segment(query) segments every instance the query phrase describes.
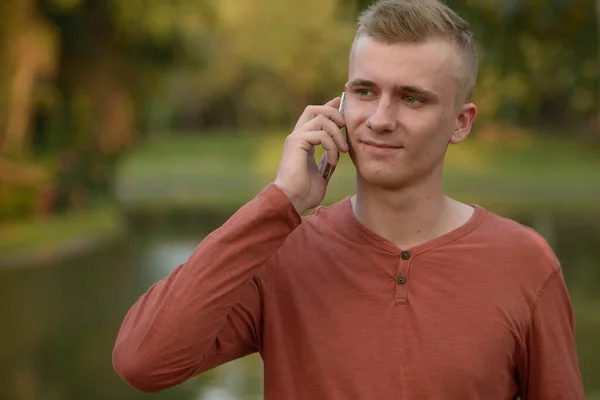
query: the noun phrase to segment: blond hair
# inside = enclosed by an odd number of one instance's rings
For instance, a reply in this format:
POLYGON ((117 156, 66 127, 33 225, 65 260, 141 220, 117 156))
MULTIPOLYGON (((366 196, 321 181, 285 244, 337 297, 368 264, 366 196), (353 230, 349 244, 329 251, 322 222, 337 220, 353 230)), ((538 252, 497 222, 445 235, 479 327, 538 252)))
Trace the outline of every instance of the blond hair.
POLYGON ((430 38, 442 38, 454 43, 458 51, 458 80, 457 100, 458 104, 465 103, 469 101, 474 90, 478 68, 478 60, 473 35, 468 26, 467 22, 442 2, 437 0, 379 0, 373 4, 358 17, 358 29, 353 48, 360 37, 367 36, 377 41, 389 44, 401 42, 422 42, 430 38))

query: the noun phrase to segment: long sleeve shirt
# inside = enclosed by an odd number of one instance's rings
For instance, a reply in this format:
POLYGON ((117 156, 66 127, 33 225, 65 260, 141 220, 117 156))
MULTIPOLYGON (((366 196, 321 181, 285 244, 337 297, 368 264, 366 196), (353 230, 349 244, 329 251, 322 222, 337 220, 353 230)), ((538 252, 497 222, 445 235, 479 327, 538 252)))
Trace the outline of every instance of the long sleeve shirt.
POLYGON ((354 216, 349 197, 331 206, 318 208, 308 216, 300 216, 280 189, 271 183, 220 227, 205 238, 186 262, 153 286, 133 305, 122 324, 113 353, 113 367, 126 381, 141 391, 154 392, 173 386, 224 363, 258 351, 264 362, 264 400, 432 399, 507 400, 519 397, 524 400, 584 399, 574 340, 573 312, 559 263, 548 244, 535 231, 474 204, 474 214, 466 224, 440 237, 409 249, 401 249, 363 226, 354 216))

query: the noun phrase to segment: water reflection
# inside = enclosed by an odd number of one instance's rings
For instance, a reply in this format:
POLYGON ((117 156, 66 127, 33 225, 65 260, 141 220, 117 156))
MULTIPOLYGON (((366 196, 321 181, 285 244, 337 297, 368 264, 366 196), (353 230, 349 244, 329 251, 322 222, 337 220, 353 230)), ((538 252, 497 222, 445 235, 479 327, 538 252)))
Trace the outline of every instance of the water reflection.
MULTIPOLYGON (((179 220, 176 229, 165 222, 133 234, 127 239, 96 252, 67 262, 27 269, 1 272, 0 278, 0 313, 3 323, 0 333, 0 399, 20 400, 41 399, 116 399, 223 400, 227 399, 254 400, 262 398, 262 371, 260 358, 255 355, 225 365, 175 388, 151 396, 142 394, 130 388, 113 373, 111 362, 111 352, 118 328, 127 309, 155 281, 169 274, 176 266, 185 261, 205 233, 217 225, 203 226, 203 232, 199 233, 197 222, 187 225, 179 220)), ((566 278, 575 307, 580 364, 587 390, 600 392, 600 345, 600 293, 597 289, 600 278, 600 219, 586 216, 531 213, 514 217, 542 232, 554 246, 563 264, 566 278)))
MULTIPOLYGON (((0 398, 20 400, 31 399, 141 399, 147 397, 127 387, 112 371, 110 354, 118 327, 125 312, 138 295, 144 290, 139 277, 139 265, 135 249, 125 243, 114 245, 100 252, 59 264, 44 267, 3 273, 0 283, 0 313, 3 317, 3 327, 0 331, 0 398)), ((189 388, 181 387, 156 395, 156 399, 190 399, 189 388)))
POLYGON ((189 241, 160 241, 150 246, 142 253, 141 262, 145 267, 145 272, 152 280, 156 281, 169 274, 179 265, 185 262, 190 255, 194 250, 198 243, 195 242, 189 241))

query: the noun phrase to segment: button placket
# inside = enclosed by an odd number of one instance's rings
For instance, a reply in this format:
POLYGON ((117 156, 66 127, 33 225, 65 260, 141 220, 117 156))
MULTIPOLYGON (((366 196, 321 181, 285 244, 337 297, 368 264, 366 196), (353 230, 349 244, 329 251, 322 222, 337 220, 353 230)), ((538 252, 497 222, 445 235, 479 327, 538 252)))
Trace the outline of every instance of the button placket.
POLYGON ((411 256, 410 252, 405 250, 400 253, 398 268, 398 272, 396 278, 395 303, 398 305, 407 303, 408 281, 408 272, 411 256))

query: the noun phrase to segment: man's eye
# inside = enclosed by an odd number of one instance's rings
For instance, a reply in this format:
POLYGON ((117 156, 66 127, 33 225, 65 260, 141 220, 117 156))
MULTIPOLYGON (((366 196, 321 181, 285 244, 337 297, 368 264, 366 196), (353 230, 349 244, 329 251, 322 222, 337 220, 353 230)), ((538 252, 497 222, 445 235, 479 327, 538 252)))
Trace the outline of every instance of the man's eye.
POLYGON ((368 97, 373 95, 374 94, 372 90, 368 89, 357 89, 356 92, 359 96, 368 97))
POLYGON ((417 104, 421 103, 421 100, 415 97, 411 96, 405 96, 405 101, 406 101, 412 104, 417 104))

